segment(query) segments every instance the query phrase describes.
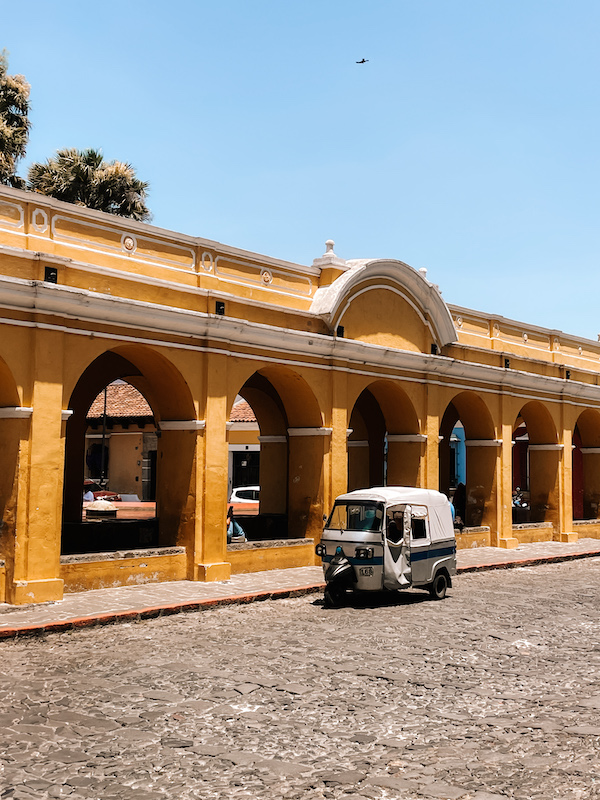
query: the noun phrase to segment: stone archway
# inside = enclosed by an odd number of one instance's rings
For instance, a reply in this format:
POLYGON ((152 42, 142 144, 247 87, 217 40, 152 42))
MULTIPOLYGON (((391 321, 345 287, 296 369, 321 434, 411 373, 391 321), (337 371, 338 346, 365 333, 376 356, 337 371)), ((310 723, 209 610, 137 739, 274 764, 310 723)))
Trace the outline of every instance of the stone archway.
POLYGON ((572 457, 572 480, 573 520, 595 520, 600 518, 600 413, 593 409, 587 409, 579 415, 574 429, 572 457))
POLYGON ((440 427, 439 466, 439 489, 453 499, 456 512, 466 527, 485 525, 495 528, 495 498, 496 482, 495 477, 499 443, 495 438, 494 424, 490 413, 482 398, 474 392, 464 391, 454 396, 444 413, 440 427))
POLYGON ((557 531, 559 527, 559 464, 562 447, 558 442, 556 426, 548 409, 539 401, 530 401, 522 407, 513 426, 513 491, 520 489, 529 508, 529 522, 535 523, 550 522, 557 531))
POLYGON ((80 553, 148 546, 150 535, 152 544, 163 546, 181 545, 193 550, 193 512, 189 504, 194 502, 194 455, 196 440, 193 425, 184 424, 195 419, 194 405, 186 382, 172 363, 161 354, 149 348, 140 346, 125 346, 106 351, 89 364, 79 378, 71 393, 68 406, 72 414, 67 423, 65 450, 65 476, 64 483, 62 552, 80 553), (142 537, 133 525, 117 527, 107 540, 102 528, 93 530, 82 525, 82 492, 85 446, 86 417, 92 402, 103 388, 117 379, 122 379, 136 387, 147 401, 160 428, 157 452, 157 474, 156 519, 153 532, 149 532, 147 523, 142 537))
POLYGON ((418 486, 420 479, 420 466, 422 450, 426 437, 419 433, 419 422, 413 404, 404 390, 395 381, 379 380, 371 383, 361 391, 354 404, 350 416, 348 446, 348 490, 371 486, 388 485, 418 486))
POLYGON ((260 429, 260 496, 259 519, 255 524, 262 527, 258 538, 273 538, 280 532, 290 538, 316 538, 321 533, 323 508, 323 466, 325 454, 329 449, 330 429, 323 428, 321 411, 313 391, 301 375, 288 368, 279 366, 266 366, 254 372, 238 390, 238 394, 246 400, 253 410, 260 429))

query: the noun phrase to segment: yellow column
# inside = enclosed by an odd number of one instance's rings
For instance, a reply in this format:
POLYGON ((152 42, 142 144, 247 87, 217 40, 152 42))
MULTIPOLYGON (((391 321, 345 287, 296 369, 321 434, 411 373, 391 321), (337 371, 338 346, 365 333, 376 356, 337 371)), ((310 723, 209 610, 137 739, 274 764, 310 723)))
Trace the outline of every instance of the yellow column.
POLYGON ((197 561, 195 565, 195 579, 206 581, 228 580, 231 573, 231 566, 227 560, 226 529, 226 518, 228 495, 228 463, 227 420, 228 413, 227 394, 227 360, 225 356, 211 354, 206 357, 206 384, 207 388, 204 443, 204 474, 203 501, 204 515, 202 529, 202 536, 197 553, 197 561))
POLYGON ((323 524, 323 467, 325 451, 329 444, 329 438, 332 432, 331 428, 289 428, 288 432, 289 438, 289 487, 288 510, 288 534, 290 538, 308 538, 319 539, 323 524))
POLYGON ((26 507, 29 454, 30 408, 16 407, 2 407, 0 411, 0 561, 5 561, 5 566, 0 565, 0 602, 12 602, 12 589, 14 576, 15 544, 19 536, 23 539, 26 529, 27 511, 26 507))
POLYGON ((467 496, 466 521, 467 527, 489 526, 492 538, 496 534, 497 528, 496 502, 497 498, 496 486, 497 474, 497 452, 501 444, 495 440, 482 440, 466 440, 467 456, 466 462, 467 466, 466 474, 467 496))
POLYGON ((260 449, 260 514, 279 514, 284 515, 286 511, 287 485, 287 435, 259 435, 260 449))
POLYGON ((344 493, 348 490, 348 460, 349 456, 348 445, 349 411, 347 407, 347 373, 333 372, 333 387, 331 450, 331 470, 330 485, 327 489, 324 499, 326 513, 330 511, 334 501, 337 496, 344 493))
POLYGON ((425 469, 421 469, 421 488, 425 488, 439 490, 439 439, 440 417, 438 406, 439 402, 439 396, 438 387, 429 385, 427 387, 427 406, 426 429, 425 431, 427 438, 425 453, 425 469))
POLYGON ((387 462, 387 486, 412 486, 416 487, 420 485, 420 470, 422 453, 426 444, 426 436, 418 434, 388 434, 387 439, 388 443, 387 462))
POLYGON ((496 513, 497 528, 496 537, 492 536, 492 544, 509 549, 517 548, 520 541, 513 535, 512 520, 512 422, 502 423, 502 444, 500 450, 500 463, 496 465, 499 472, 497 484, 496 513))
POLYGON ((194 577, 194 558, 197 551, 198 521, 201 517, 201 484, 198 479, 202 474, 202 444, 204 428, 204 421, 190 420, 161 420, 157 462, 157 516, 159 520, 159 542, 161 546, 184 546, 188 555, 187 576, 194 577))
POLYGON ((572 431, 564 426, 562 434, 562 440, 563 448, 559 465, 559 524, 558 539, 562 542, 573 542, 578 540, 578 533, 574 532, 573 525, 572 470, 572 431))
POLYGON ((9 602, 19 604, 44 602, 63 599, 63 581, 60 577, 60 562, 65 424, 62 416, 62 363, 63 357, 62 334, 36 330, 34 345, 35 382, 33 387, 30 431, 28 472, 22 494, 19 490, 19 505, 25 514, 20 514, 16 532, 14 570, 11 583, 7 588, 9 602))

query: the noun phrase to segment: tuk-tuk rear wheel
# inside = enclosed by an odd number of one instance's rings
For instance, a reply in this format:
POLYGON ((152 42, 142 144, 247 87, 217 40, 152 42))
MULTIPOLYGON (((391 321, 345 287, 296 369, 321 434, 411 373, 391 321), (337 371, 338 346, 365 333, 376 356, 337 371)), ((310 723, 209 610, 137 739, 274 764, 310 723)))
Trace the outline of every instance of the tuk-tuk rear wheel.
POLYGON ((433 581, 430 588, 430 594, 433 600, 441 600, 445 598, 448 586, 448 580, 447 575, 443 572, 438 572, 433 581))

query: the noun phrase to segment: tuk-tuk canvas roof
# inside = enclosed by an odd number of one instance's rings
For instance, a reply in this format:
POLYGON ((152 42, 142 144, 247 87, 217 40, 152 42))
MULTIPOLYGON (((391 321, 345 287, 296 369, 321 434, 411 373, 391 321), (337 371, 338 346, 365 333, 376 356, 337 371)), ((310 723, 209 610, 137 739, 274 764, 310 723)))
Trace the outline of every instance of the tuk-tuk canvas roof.
POLYGON ((429 528, 431 541, 447 540, 454 537, 454 532, 449 499, 442 493, 432 490, 411 487, 387 486, 358 490, 339 496, 336 500, 350 502, 364 500, 383 503, 387 506, 401 504, 427 506, 429 513, 429 528))

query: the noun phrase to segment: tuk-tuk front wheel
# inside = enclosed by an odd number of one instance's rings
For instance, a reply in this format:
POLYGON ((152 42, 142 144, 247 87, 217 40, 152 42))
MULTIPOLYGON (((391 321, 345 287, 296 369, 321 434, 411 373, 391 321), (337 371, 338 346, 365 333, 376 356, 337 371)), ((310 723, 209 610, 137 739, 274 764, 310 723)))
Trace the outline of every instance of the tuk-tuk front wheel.
POLYGON ((341 606, 344 604, 346 594, 345 590, 339 588, 339 587, 328 585, 324 591, 324 605, 329 608, 333 608, 341 606))
POLYGON ((433 600, 441 600, 445 598, 448 586, 448 578, 445 572, 438 572, 435 577, 430 587, 430 595, 433 600))

